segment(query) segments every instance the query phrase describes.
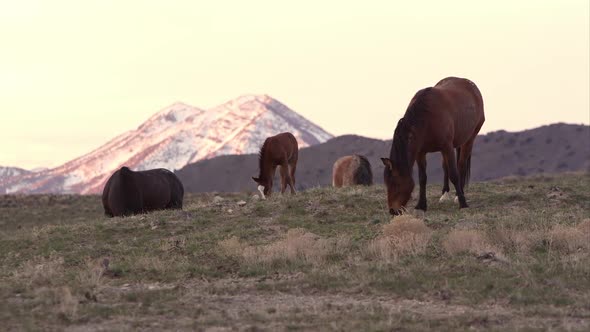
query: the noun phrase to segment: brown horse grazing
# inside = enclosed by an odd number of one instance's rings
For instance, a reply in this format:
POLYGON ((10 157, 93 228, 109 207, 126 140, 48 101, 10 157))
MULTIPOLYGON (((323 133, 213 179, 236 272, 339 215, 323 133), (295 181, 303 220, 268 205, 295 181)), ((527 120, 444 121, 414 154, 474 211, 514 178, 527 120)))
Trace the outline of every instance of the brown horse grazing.
POLYGON ((447 177, 451 180, 455 188, 460 208, 468 207, 464 194, 464 187, 469 181, 471 154, 474 141, 485 120, 482 95, 476 85, 468 79, 449 77, 438 82, 435 86, 418 91, 410 102, 403 118, 399 120, 394 133, 392 146, 389 158, 381 158, 385 166, 384 177, 387 190, 387 200, 390 213, 394 215, 399 214, 409 200, 414 186, 412 175, 413 164, 417 162, 419 169, 420 196, 416 208, 426 211, 427 207, 425 190, 426 182, 426 153, 440 151, 443 156, 445 178, 444 195, 449 190, 447 177), (458 149, 456 159, 454 148, 458 149))
POLYGON ((154 210, 169 209, 182 209, 184 190, 183 185, 175 174, 165 169, 155 169, 143 171, 133 171, 126 167, 125 166, 113 173, 105 185, 102 196, 102 200, 105 213, 108 217, 121 216, 127 216, 135 214, 143 213, 154 210))
POLYGON ((365 185, 369 186, 373 184, 373 177, 370 163, 369 162, 366 157, 359 155, 350 155, 339 158, 335 163, 334 162, 332 176, 332 183, 334 187, 339 187, 357 185, 365 185))
POLYGON ((295 194, 295 176, 296 166, 298 159, 298 144, 296 138, 290 133, 286 132, 267 138, 264 142, 259 153, 259 176, 251 178, 259 185, 258 189, 261 193, 263 198, 270 195, 272 190, 274 174, 277 166, 280 166, 281 184, 281 193, 285 192, 287 185, 289 185, 292 194, 295 194))

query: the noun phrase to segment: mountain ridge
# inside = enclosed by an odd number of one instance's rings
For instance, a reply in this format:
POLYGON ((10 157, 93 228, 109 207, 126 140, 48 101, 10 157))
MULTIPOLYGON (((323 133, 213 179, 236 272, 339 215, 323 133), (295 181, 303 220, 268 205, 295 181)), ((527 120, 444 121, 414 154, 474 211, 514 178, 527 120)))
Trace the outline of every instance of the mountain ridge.
MULTIPOLYGON (((511 132, 500 130, 478 136, 474 145, 472 161, 471 177, 472 181, 485 181, 510 176, 522 176, 538 174, 551 174, 572 171, 590 171, 590 147, 587 143, 590 136, 590 126, 557 123, 517 132, 511 132)), ((383 183, 383 165, 379 158, 388 156, 391 146, 391 140, 379 140, 356 135, 342 135, 334 138, 326 142, 300 150, 296 179, 296 188, 301 190, 317 186, 331 186, 332 164, 342 155, 359 154, 365 155, 371 163, 375 183, 383 183)), ((255 191, 255 186, 250 177, 256 174, 258 165, 256 154, 234 156, 228 155, 201 161, 187 165, 176 172, 188 192, 207 192, 211 191, 226 192, 255 191), (227 178, 226 174, 232 174, 231 179, 227 178)), ((442 183, 443 174, 441 166, 442 162, 440 153, 428 153, 427 158, 428 183, 442 183)), ((417 182, 417 172, 413 178, 417 182)))

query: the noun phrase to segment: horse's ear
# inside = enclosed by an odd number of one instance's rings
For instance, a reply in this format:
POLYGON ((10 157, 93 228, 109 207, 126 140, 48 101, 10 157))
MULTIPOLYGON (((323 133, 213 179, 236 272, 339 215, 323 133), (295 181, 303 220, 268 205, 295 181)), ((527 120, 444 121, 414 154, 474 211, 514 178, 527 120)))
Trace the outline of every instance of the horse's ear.
POLYGON ((381 158, 382 161, 385 166, 390 170, 392 170, 393 167, 392 166, 391 160, 387 158, 381 158))

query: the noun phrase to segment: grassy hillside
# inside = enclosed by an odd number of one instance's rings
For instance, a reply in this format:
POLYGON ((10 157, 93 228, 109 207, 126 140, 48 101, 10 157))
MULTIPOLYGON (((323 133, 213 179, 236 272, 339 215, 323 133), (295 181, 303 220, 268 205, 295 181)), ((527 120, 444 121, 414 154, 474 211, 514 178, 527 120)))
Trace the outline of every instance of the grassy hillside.
POLYGON ((569 174, 556 177, 515 178, 471 185, 466 196, 472 207, 459 211, 454 203, 438 203, 440 184, 428 188, 429 210, 426 215, 410 210, 408 214, 391 220, 386 213, 383 187, 335 189, 329 188, 310 189, 295 196, 274 196, 266 201, 256 200, 249 194, 223 194, 221 200, 212 194, 188 195, 184 211, 165 211, 133 217, 108 219, 102 216, 99 196, 0 196, 0 319, 5 329, 82 330, 166 329, 187 330, 214 328, 336 330, 417 330, 504 330, 527 329, 586 330, 590 327, 590 180, 589 174, 569 174))

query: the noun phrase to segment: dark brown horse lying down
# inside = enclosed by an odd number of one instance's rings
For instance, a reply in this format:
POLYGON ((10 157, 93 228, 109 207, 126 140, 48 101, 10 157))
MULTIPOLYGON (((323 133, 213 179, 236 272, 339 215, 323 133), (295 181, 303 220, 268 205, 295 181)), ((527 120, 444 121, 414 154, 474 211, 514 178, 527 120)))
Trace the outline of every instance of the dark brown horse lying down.
POLYGON ((410 102, 403 118, 399 120, 395 129, 389 158, 381 158, 385 166, 384 177, 387 190, 387 198, 390 214, 398 215, 409 201, 414 185, 412 170, 414 163, 418 163, 419 173, 420 195, 416 209, 427 210, 425 186, 427 178, 426 171, 426 153, 441 151, 443 158, 443 164, 445 172, 445 185, 443 189, 443 197, 448 191, 447 173, 455 188, 460 208, 468 207, 464 194, 464 187, 469 182, 471 155, 474 141, 485 120, 482 95, 476 85, 468 79, 449 77, 438 82, 435 86, 418 91, 410 102))
POLYGON ((121 216, 127 216, 156 210, 167 209, 182 209, 184 189, 182 184, 175 174, 165 169, 157 169, 142 171, 133 171, 126 167, 122 167, 111 176, 105 185, 102 196, 102 200, 105 213, 108 217, 121 216))
POLYGON ((335 163, 334 162, 332 176, 332 183, 334 187, 339 187, 357 185, 367 185, 369 186, 373 184, 373 177, 370 163, 369 162, 366 157, 359 155, 350 155, 339 158, 335 163))
POLYGON ((264 142, 259 153, 259 173, 258 177, 251 177, 258 185, 258 189, 261 193, 263 198, 271 194, 272 190, 274 176, 277 166, 280 166, 281 184, 281 193, 285 192, 287 185, 289 185, 292 194, 295 194, 295 176, 296 166, 298 159, 298 144, 296 138, 290 133, 286 132, 267 138, 264 142))

